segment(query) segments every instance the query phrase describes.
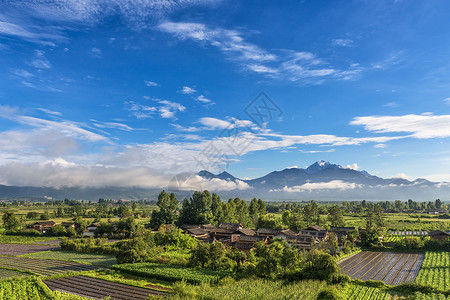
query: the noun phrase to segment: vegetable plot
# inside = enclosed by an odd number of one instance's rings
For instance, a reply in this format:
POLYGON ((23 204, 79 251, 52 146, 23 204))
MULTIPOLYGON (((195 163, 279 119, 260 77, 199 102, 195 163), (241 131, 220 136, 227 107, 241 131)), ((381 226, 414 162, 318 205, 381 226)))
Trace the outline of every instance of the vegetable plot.
POLYGON ((160 296, 166 295, 166 293, 149 289, 122 284, 84 276, 72 276, 70 277, 66 277, 55 279, 45 280, 44 282, 51 290, 70 293, 90 298, 99 299, 107 297, 111 297, 111 299, 124 300, 148 299, 149 295, 160 296))
POLYGON ((367 252, 361 252, 347 259, 342 260, 339 264, 343 273, 344 273, 355 279, 359 279, 364 281, 369 280, 377 280, 382 281, 386 284, 391 285, 397 285, 401 283, 410 282, 414 280, 418 273, 424 258, 424 254, 412 253, 399 253, 377 252, 365 251, 367 252))
POLYGON ((22 271, 29 271, 41 275, 48 276, 52 275, 65 273, 70 272, 85 271, 99 269, 101 268, 99 267, 70 262, 48 260, 34 259, 22 257, 4 257, 0 256, 0 267, 14 269, 22 271))
POLYGON ((124 264, 113 266, 112 268, 135 275, 153 278, 170 281, 180 281, 184 279, 188 282, 196 284, 204 282, 209 283, 215 283, 227 275, 229 275, 229 272, 223 271, 186 267, 174 265, 159 264, 149 263, 136 263, 132 264, 124 264))
POLYGON ((416 279, 417 282, 435 286, 443 290, 446 290, 450 288, 450 252, 426 252, 424 261, 422 266, 416 279))

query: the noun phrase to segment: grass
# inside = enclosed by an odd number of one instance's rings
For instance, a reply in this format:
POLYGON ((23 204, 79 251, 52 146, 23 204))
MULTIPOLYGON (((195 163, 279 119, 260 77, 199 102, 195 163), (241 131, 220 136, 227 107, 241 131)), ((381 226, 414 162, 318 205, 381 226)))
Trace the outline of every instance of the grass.
POLYGON ((177 294, 166 297, 169 299, 194 299, 227 300, 267 299, 292 299, 313 300, 318 299, 319 293, 327 287, 326 282, 316 281, 302 281, 294 283, 286 283, 281 280, 270 280, 258 278, 249 278, 236 281, 228 277, 220 282, 217 286, 204 285, 196 286, 191 286, 187 285, 183 282, 175 283, 174 288, 177 294))
POLYGON ((22 255, 20 256, 26 257, 44 259, 58 260, 67 261, 72 261, 85 264, 97 265, 107 267, 117 264, 116 258, 112 255, 97 254, 83 253, 67 251, 62 251, 59 250, 55 251, 47 251, 28 254, 22 255))
POLYGON ((42 242, 55 240, 59 239, 56 237, 36 236, 20 236, 0 235, 0 244, 33 244, 38 242, 42 242))
POLYGON ((192 268, 175 265, 148 263, 135 263, 133 264, 122 264, 113 266, 113 269, 134 275, 153 278, 170 281, 179 281, 184 280, 193 284, 206 283, 215 283, 231 273, 227 271, 215 270, 196 268, 192 268))

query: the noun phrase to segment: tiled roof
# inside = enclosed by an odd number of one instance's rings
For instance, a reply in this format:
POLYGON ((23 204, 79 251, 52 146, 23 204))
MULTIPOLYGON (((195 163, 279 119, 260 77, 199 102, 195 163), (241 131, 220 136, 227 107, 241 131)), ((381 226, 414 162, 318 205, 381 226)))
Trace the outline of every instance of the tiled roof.
POLYGON ((254 236, 242 235, 238 237, 238 242, 244 242, 248 243, 249 242, 254 242, 265 241, 267 240, 267 236, 254 236))

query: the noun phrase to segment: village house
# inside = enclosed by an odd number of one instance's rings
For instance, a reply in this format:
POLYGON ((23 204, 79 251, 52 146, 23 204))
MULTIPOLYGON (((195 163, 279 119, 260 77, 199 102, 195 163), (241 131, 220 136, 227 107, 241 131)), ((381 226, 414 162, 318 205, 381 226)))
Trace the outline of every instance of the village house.
POLYGON ((65 229, 74 228, 75 228, 75 223, 71 222, 62 222, 61 224, 65 229))
POLYGON ((290 246, 298 248, 302 250, 310 250, 313 244, 315 244, 315 240, 312 236, 298 235, 296 236, 288 236, 286 239, 287 244, 290 246))
POLYGON ((305 229, 307 230, 300 230, 298 234, 298 235, 305 236, 311 236, 320 241, 326 241, 328 238, 328 233, 325 229, 324 231, 311 230, 305 229))
POLYGON ((236 230, 244 228, 243 227, 241 223, 221 223, 219 226, 219 228, 228 229, 236 230))
POLYGON ((94 233, 96 229, 100 226, 100 223, 93 223, 89 225, 83 232, 83 236, 94 236, 94 233))
POLYGON ((42 221, 40 222, 36 222, 33 226, 34 229, 38 231, 42 234, 47 233, 47 231, 56 225, 57 224, 53 221, 42 221))
POLYGON ((234 245, 235 248, 241 251, 247 252, 252 250, 257 242, 262 242, 266 244, 268 241, 268 237, 266 236, 255 236, 257 235, 250 236, 244 235, 240 235, 234 245))
POLYGON ((439 230, 435 230, 430 232, 429 233, 430 238, 436 240, 441 241, 445 241, 450 238, 450 234, 447 232, 446 232, 439 230))

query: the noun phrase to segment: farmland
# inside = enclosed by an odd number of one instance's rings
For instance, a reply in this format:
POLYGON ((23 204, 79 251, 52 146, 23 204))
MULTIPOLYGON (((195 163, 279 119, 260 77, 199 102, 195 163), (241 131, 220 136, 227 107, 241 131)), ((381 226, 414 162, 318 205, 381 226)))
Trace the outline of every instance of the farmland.
POLYGON ((134 264, 125 264, 113 266, 114 269, 135 275, 153 278, 170 281, 175 281, 184 280, 188 282, 196 284, 204 282, 207 283, 215 283, 230 273, 227 272, 196 268, 190 268, 181 266, 149 263, 136 263, 134 264))
POLYGON ((106 281, 105 280, 82 276, 73 276, 69 277, 65 277, 56 279, 50 279, 43 281, 51 290, 72 293, 86 297, 94 298, 98 299, 110 296, 111 298, 120 300, 137 299, 147 299, 149 295, 164 296, 166 293, 128 285, 106 281))
POLYGON ((86 264, 97 265, 107 267, 109 267, 117 263, 117 261, 115 257, 111 255, 99 254, 83 253, 67 251, 48 251, 44 252, 41 252, 23 255, 26 257, 41 259, 59 260, 66 261, 72 261, 86 264))
POLYGON ((377 288, 363 286, 357 285, 354 285, 350 286, 347 292, 347 299, 350 300, 358 300, 362 299, 367 300, 389 300, 394 298, 392 295, 385 291, 381 289, 377 288))
POLYGON ((59 247, 52 246, 46 245, 40 245, 18 244, 0 244, 0 255, 20 255, 38 252, 42 251, 46 251, 59 249, 59 247))
POLYGON ((0 280, 3 279, 17 277, 27 276, 28 274, 15 271, 6 269, 0 269, 0 280))
MULTIPOLYGON (((216 286, 203 285, 195 288, 198 290, 196 292, 201 295, 200 299, 223 300, 236 300, 259 299, 275 299, 273 300, 290 299, 315 300, 320 295, 318 294, 328 286, 324 281, 314 281, 312 280, 296 282, 297 283, 286 284, 279 280, 270 280, 258 278, 249 278, 236 281, 228 277, 216 286)), ((176 299, 188 299, 193 297, 186 294, 187 297, 173 297, 176 299)))
POLYGON ((382 281, 386 284, 391 285, 396 285, 402 283, 414 281, 414 280, 418 273, 421 265, 424 258, 424 254, 406 253, 375 252, 365 251, 343 260, 339 264, 343 273, 344 273, 355 279, 359 279, 364 281, 369 280, 377 280, 382 281))
POLYGON ((48 276, 52 275, 61 274, 69 272, 84 271, 99 269, 99 267, 70 262, 35 259, 20 257, 8 257, 0 256, 0 267, 14 269, 22 271, 28 271, 40 275, 48 276))
POLYGON ((424 261, 422 266, 416 279, 417 282, 434 286, 444 290, 450 289, 450 252, 426 252, 424 261))
POLYGON ((45 291, 43 287, 39 285, 35 279, 22 279, 20 280, 13 280, 15 281, 8 280, 4 281, 0 281, 0 299, 16 299, 45 300, 55 299, 45 291))

